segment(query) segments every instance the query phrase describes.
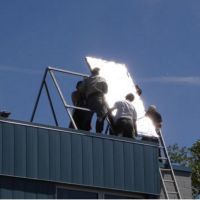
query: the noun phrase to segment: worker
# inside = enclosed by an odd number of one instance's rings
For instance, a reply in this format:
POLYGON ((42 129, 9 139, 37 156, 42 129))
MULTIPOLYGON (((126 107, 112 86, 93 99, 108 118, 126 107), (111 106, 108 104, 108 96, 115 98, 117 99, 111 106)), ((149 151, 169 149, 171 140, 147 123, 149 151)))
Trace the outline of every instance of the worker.
POLYGON ((116 109, 117 109, 116 115, 114 117, 114 131, 116 132, 116 136, 117 135, 123 134, 121 135, 125 137, 134 138, 137 134, 137 125, 136 127, 137 114, 135 109, 132 103, 134 100, 134 95, 131 93, 130 93, 126 95, 125 100, 117 101, 112 108, 108 111, 111 112, 116 109))
POLYGON ((96 113, 97 117, 96 124, 96 131, 97 133, 101 133, 103 130, 104 126, 104 122, 107 111, 107 108, 104 95, 105 94, 108 92, 108 86, 105 79, 99 75, 100 68, 95 68, 91 71, 92 75, 84 79, 83 84, 81 84, 81 88, 82 92, 84 92, 86 96, 86 101, 87 109, 88 107, 91 111, 92 112, 88 112, 86 116, 85 116, 87 120, 91 122, 93 114, 96 113))
POLYGON ((162 118, 161 114, 157 111, 157 109, 155 105, 150 105, 145 115, 149 117, 152 121, 155 127, 156 132, 159 133, 160 131, 161 126, 162 128, 162 118))
MULTIPOLYGON (((89 131, 91 128, 90 122, 86 120, 85 116, 85 114, 86 116, 88 111, 86 111, 78 109, 74 109, 73 116, 72 116, 75 123, 78 129, 83 130, 89 131)), ((85 94, 81 92, 80 88, 81 88, 82 81, 78 81, 76 86, 76 90, 73 92, 72 93, 71 97, 73 105, 78 107, 82 107, 85 108, 86 106, 86 101, 85 94)), ((74 126, 72 122, 70 122, 69 128, 74 128, 74 126)))

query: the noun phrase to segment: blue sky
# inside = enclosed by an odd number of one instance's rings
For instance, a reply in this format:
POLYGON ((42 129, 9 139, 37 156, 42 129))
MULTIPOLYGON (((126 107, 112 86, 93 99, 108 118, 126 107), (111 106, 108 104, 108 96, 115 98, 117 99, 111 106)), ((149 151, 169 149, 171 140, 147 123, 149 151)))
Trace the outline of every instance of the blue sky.
MULTIPOLYGON (((88 55, 127 64, 131 74, 143 90, 143 98, 145 105, 155 104, 162 115, 164 120, 163 129, 164 136, 167 144, 177 143, 182 146, 190 146, 199 138, 200 100, 200 58, 199 54, 200 50, 200 0, 194 0, 94 0, 20 0, 16 1, 0 0, 0 7, 0 109, 13 112, 10 118, 28 121, 30 117, 44 71, 47 66, 53 66, 83 73, 90 73, 83 58, 88 55)), ((42 99, 40 106, 40 112, 37 117, 43 121, 48 119, 48 104, 42 99)), ((72 80, 64 86, 65 95, 69 97, 74 86, 72 80)), ((61 121, 65 125, 65 115, 59 102, 54 95, 58 110, 58 114, 62 117, 61 121)))

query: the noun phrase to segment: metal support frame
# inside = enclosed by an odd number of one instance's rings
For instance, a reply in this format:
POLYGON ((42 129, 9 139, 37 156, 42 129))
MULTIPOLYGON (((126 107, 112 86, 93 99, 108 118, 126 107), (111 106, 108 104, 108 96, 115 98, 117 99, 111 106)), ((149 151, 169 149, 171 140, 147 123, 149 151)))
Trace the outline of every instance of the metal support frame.
POLYGON ((53 116, 56 126, 58 126, 58 122, 51 98, 49 90, 47 84, 46 79, 48 74, 49 74, 60 97, 64 107, 75 129, 78 129, 70 111, 70 108, 77 109, 81 110, 90 111, 90 109, 79 107, 74 106, 67 104, 67 103, 62 92, 60 87, 55 76, 54 72, 58 72, 70 75, 73 75, 83 77, 88 77, 88 75, 74 72, 66 70, 64 70, 52 67, 47 67, 45 70, 42 81, 34 107, 31 117, 30 122, 33 122, 35 115, 39 102, 43 88, 44 87, 46 91, 49 102, 53 116))
POLYGON ((52 78, 54 84, 58 92, 62 102, 63 102, 63 104, 70 118, 70 121, 71 119, 73 125, 75 129, 78 129, 74 120, 72 116, 70 111, 67 106, 68 106, 66 101, 62 93, 58 83, 52 70, 49 70, 49 72, 52 78))
MULTIPOLYGON (((47 83, 46 78, 47 80, 47 75, 49 74, 59 95, 65 109, 73 125, 76 130, 78 129, 72 115, 70 111, 70 109, 77 109, 86 111, 91 112, 91 110, 87 108, 80 107, 71 105, 69 105, 66 101, 59 85, 54 73, 55 72, 61 73, 69 75, 79 76, 83 78, 86 77, 90 76, 89 75, 75 72, 70 71, 52 67, 48 66, 45 70, 42 81, 34 107, 31 117, 30 122, 33 122, 35 115, 39 102, 41 95, 43 87, 45 88, 49 102, 54 120, 56 126, 60 126, 59 125, 56 115, 55 109, 54 109, 47 83)), ((108 124, 105 132, 106 135, 108 131, 111 126, 108 117, 106 117, 107 122, 108 124)))
POLYGON ((44 82, 45 82, 48 70, 48 68, 45 69, 47 70, 45 70, 41 85, 39 90, 38 95, 36 99, 36 103, 35 103, 33 111, 31 117, 30 122, 34 122, 33 121, 36 111, 40 98, 44 84, 44 82))
POLYGON ((45 81, 44 84, 46 91, 48 97, 52 112, 56 126, 58 126, 58 121, 57 120, 55 111, 53 105, 50 95, 47 84, 46 83, 45 81))

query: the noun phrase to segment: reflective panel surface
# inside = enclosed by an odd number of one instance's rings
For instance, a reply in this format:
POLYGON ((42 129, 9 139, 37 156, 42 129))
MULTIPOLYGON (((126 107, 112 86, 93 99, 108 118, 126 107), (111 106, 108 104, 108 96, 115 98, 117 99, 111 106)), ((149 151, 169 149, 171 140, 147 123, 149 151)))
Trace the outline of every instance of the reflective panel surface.
POLYGON ((100 76, 104 77, 106 79, 108 86, 108 92, 105 96, 109 108, 113 107, 114 103, 119 100, 124 100, 126 95, 129 93, 133 93, 135 97, 133 104, 136 110, 137 114, 137 123, 138 135, 142 136, 157 137, 158 137, 153 124, 151 120, 147 117, 145 115, 145 110, 143 102, 141 98, 136 92, 136 90, 134 80, 130 75, 127 68, 125 64, 116 63, 112 61, 108 61, 96 58, 90 57, 86 57, 86 62, 88 63, 90 70, 91 70, 97 67, 100 68, 100 76))

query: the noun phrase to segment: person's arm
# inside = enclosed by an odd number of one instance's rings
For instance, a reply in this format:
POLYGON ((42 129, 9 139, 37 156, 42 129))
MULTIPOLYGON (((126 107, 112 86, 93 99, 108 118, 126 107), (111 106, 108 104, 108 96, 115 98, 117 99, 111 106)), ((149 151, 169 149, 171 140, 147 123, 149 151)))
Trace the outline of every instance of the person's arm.
POLYGON ((72 101, 73 105, 75 105, 76 107, 78 100, 78 91, 74 91, 71 96, 72 101))
POLYGON ((135 131, 135 136, 137 136, 137 126, 136 121, 137 120, 133 119, 133 127, 135 131))
POLYGON ((72 102, 74 106, 77 106, 80 99, 80 93, 78 91, 74 91, 73 93, 72 91, 72 102))
POLYGON ((84 94, 85 94, 85 93, 87 89, 87 82, 89 77, 86 78, 85 77, 79 86, 79 91, 84 94))
POLYGON ((134 107, 133 108, 133 127, 135 131, 135 136, 137 136, 137 123, 136 125, 137 117, 137 113, 134 107))
POLYGON ((112 108, 108 109, 108 111, 106 115, 112 115, 112 111, 116 109, 117 109, 117 103, 119 102, 116 102, 112 108))
POLYGON ((103 82, 103 88, 102 86, 103 90, 103 92, 105 95, 108 91, 108 86, 106 82, 103 82))
POLYGON ((97 77, 96 81, 96 85, 95 86, 97 91, 101 92, 102 94, 106 94, 108 91, 108 86, 105 79, 101 77, 97 77))
POLYGON ((108 113, 110 113, 111 114, 113 110, 117 109, 115 107, 111 107, 113 108, 108 109, 108 113))

